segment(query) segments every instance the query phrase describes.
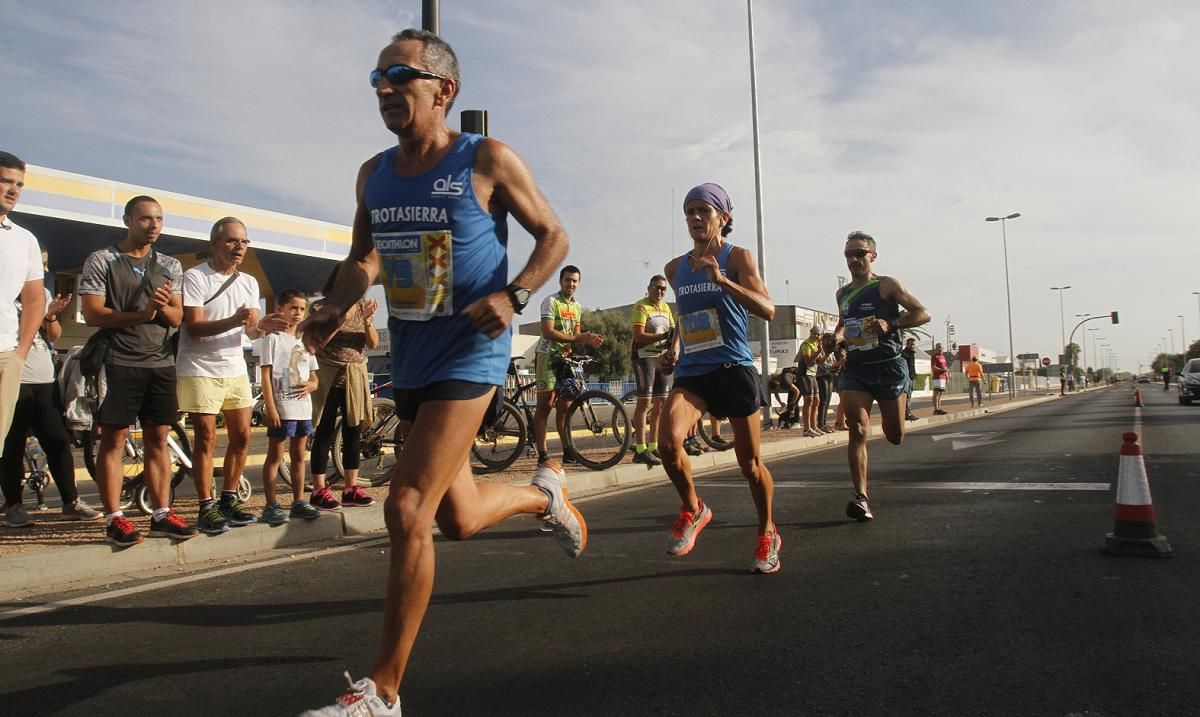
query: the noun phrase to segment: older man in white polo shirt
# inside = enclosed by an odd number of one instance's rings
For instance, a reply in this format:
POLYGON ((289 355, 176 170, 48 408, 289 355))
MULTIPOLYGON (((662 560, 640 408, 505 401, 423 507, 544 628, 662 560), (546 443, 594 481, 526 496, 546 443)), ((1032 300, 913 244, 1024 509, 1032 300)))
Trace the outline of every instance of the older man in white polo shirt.
POLYGON ((39 243, 30 232, 12 222, 8 216, 18 202, 24 185, 26 163, 8 152, 0 151, 0 243, 3 259, 0 263, 0 309, 0 444, 10 428, 13 411, 19 392, 23 366, 45 313, 42 266, 39 243), (19 315, 13 301, 19 299, 25 311, 19 315))

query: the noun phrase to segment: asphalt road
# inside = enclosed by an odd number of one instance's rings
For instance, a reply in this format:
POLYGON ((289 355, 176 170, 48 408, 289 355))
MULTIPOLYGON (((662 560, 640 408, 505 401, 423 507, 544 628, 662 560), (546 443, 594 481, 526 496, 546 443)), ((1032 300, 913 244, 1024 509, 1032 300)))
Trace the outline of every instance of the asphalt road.
MULTIPOLYGON (((843 517, 849 493, 843 448, 772 463, 784 570, 768 577, 749 574, 755 520, 749 495, 736 472, 705 476, 699 489, 716 514, 689 557, 671 560, 663 550, 678 501, 670 487, 658 486, 586 501, 592 541, 583 557, 571 562, 529 519, 514 520, 464 543, 439 541, 436 591, 401 695, 408 717, 439 715, 1183 715, 1200 710, 1200 629, 1196 617, 1200 535, 1197 455, 1200 408, 1177 406, 1174 395, 1148 389, 1139 420, 1126 386, 912 434, 901 447, 871 442, 874 522, 860 525, 843 517), (1140 420, 1159 524, 1177 554, 1170 560, 1105 557, 1099 549, 1112 518, 1121 434, 1140 420)), ((287 715, 331 701, 347 668, 356 678, 369 669, 376 647, 387 543, 376 539, 232 573, 0 621, 0 712, 11 715, 243 714, 287 715)))

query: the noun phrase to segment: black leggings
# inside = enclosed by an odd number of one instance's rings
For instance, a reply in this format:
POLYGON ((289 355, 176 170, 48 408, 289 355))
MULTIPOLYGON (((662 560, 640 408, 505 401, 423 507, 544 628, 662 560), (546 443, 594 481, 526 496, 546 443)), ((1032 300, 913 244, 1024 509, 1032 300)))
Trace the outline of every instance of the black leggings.
POLYGON ((67 432, 55 383, 21 385, 17 403, 14 409, 12 426, 5 440, 3 456, 0 460, 0 483, 7 505, 21 503, 23 483, 25 476, 24 460, 26 436, 31 428, 47 457, 48 469, 56 485, 64 505, 72 504, 78 497, 74 474, 74 465, 71 450, 71 440, 67 432))
MULTIPOLYGON (((323 408, 321 417, 313 437, 311 456, 311 468, 313 476, 326 475, 338 414, 345 415, 346 391, 344 384, 330 389, 323 408)), ((360 446, 361 430, 357 425, 353 426, 343 419, 342 426, 342 465, 344 469, 353 470, 358 469, 360 464, 360 446)))
POLYGON ((830 405, 834 377, 831 375, 818 375, 816 378, 818 387, 819 397, 819 402, 817 416, 817 423, 820 427, 826 425, 826 417, 828 409, 830 405))

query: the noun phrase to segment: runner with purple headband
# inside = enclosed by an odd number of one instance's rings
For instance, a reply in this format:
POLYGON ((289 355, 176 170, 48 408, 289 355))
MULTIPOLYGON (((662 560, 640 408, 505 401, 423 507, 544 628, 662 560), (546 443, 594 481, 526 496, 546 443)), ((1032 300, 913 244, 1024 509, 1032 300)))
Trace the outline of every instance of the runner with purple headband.
POLYGON ((722 186, 709 182, 693 188, 686 195, 683 206, 688 228, 694 243, 692 251, 669 262, 664 271, 675 292, 678 314, 676 339, 661 360, 665 370, 674 370, 674 384, 659 422, 659 446, 665 468, 682 501, 678 519, 674 523, 666 552, 681 557, 690 552, 700 531, 712 520, 713 510, 698 497, 683 443, 689 431, 706 412, 730 420, 739 467, 747 480, 758 515, 758 530, 752 571, 772 574, 780 569, 779 550, 782 543, 772 518, 773 479, 760 454, 760 420, 757 414, 763 403, 760 379, 749 344, 747 330, 748 312, 770 321, 776 310, 758 271, 754 256, 746 249, 732 245, 724 239, 732 232, 732 202, 722 186))

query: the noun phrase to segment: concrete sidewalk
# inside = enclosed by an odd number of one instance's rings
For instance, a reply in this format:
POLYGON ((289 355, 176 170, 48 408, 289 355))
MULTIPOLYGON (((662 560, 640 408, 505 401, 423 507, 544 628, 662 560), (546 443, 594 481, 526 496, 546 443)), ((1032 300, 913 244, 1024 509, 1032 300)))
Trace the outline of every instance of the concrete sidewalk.
MULTIPOLYGON (((385 531, 382 503, 373 506, 323 514, 316 521, 294 521, 278 527, 255 523, 218 536, 201 535, 181 543, 163 539, 146 539, 143 544, 122 550, 98 541, 94 544, 60 546, 0 555, 0 601, 19 601, 39 595, 97 584, 116 584, 146 576, 147 571, 195 569, 211 562, 241 560, 256 554, 287 549, 320 547, 340 539, 385 531)), ((664 470, 626 462, 605 471, 574 471, 567 473, 566 484, 573 499, 641 485, 668 481, 664 470)), ((1059 399, 1056 394, 990 401, 983 408, 955 408, 955 403, 966 403, 966 397, 947 399, 946 406, 952 410, 947 415, 933 416, 929 406, 915 408, 921 419, 907 423, 906 431, 919 431, 991 413, 1003 412, 1059 399)), ((765 458, 829 449, 848 442, 848 433, 840 432, 805 439, 799 431, 772 431, 763 442, 762 451, 765 458)), ((703 454, 691 458, 693 470, 698 474, 724 469, 737 464, 733 450, 703 454)), ((881 437, 875 427, 872 438, 881 437)))

